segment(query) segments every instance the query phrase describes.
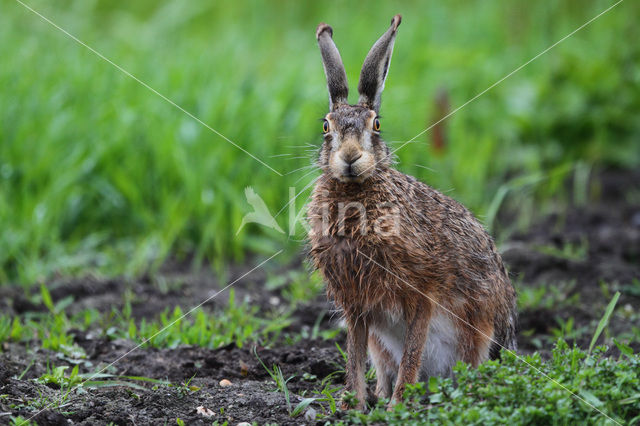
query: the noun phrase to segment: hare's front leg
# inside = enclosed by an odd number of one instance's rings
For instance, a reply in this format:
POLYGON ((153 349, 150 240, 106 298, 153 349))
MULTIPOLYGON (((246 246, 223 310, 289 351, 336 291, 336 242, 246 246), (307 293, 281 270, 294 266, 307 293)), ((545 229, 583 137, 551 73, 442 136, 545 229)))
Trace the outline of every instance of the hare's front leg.
POLYGON ((419 375, 423 354, 428 332, 430 315, 429 310, 425 305, 417 308, 411 317, 407 317, 407 332, 405 339, 402 358, 399 366, 397 378, 390 407, 402 400, 405 387, 407 383, 411 384, 416 383, 419 375))
POLYGON ((370 333, 369 338, 369 349, 374 366, 375 366, 377 382, 375 393, 376 397, 381 398, 390 398, 392 393, 393 377, 397 371, 398 366, 389 351, 385 348, 376 335, 370 333))
MULTIPOLYGON (((357 400, 356 408, 362 410, 365 406, 367 392, 366 387, 365 373, 367 353, 367 348, 368 328, 363 318, 356 315, 347 315, 347 353, 346 382, 345 391, 350 392, 355 392, 355 396, 357 400)), ((350 408, 345 400, 343 402, 343 409, 350 408)))

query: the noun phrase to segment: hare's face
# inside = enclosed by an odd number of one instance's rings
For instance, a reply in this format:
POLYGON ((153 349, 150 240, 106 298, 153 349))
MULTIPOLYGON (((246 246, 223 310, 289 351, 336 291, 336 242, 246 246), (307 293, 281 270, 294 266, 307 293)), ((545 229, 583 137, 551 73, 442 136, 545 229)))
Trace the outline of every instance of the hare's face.
POLYGON ((333 31, 330 26, 323 23, 317 27, 316 36, 320 48, 329 94, 329 112, 326 116, 323 125, 325 140, 320 156, 319 162, 324 172, 343 182, 363 182, 378 171, 389 166, 391 153, 379 136, 380 125, 377 115, 380 107, 381 95, 389 67, 397 30, 402 16, 397 15, 392 19, 390 28, 379 38, 367 54, 361 72, 358 86, 359 98, 357 105, 349 105, 348 100, 348 87, 346 73, 339 53, 332 38, 333 31))
POLYGON ((342 105, 325 116, 323 124, 324 142, 320 158, 320 164, 324 171, 342 182, 363 182, 381 168, 388 166, 389 151, 379 135, 380 129, 380 122, 375 111, 363 106, 342 105))

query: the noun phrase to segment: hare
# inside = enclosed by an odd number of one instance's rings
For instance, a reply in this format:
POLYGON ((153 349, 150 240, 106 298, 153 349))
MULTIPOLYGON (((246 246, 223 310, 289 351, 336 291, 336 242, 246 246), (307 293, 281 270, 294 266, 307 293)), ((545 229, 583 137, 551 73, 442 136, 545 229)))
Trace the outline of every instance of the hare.
POLYGON ((358 408, 363 410, 367 395, 365 376, 368 349, 377 376, 376 397, 389 399, 390 406, 401 400, 406 385, 432 375, 451 376, 454 364, 460 360, 476 366, 485 360, 498 358, 501 348, 515 349, 516 297, 506 269, 492 239, 479 222, 463 205, 419 181, 392 168, 392 154, 381 137, 379 112, 381 97, 401 16, 397 15, 392 19, 391 26, 371 48, 362 67, 358 89, 360 95, 357 105, 349 105, 347 79, 340 55, 332 39, 332 28, 323 23, 318 26, 316 36, 320 49, 329 92, 329 112, 323 120, 324 141, 319 153, 318 164, 323 173, 317 180, 307 212, 309 226, 309 254, 311 262, 320 272, 326 284, 327 295, 343 313, 347 329, 346 391, 355 392, 358 408))

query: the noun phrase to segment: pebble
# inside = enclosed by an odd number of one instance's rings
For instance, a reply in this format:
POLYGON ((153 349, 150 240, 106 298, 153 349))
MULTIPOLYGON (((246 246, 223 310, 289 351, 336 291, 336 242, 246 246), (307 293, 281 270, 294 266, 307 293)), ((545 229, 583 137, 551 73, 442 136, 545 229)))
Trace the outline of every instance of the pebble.
POLYGON ((315 409, 310 407, 306 410, 306 411, 304 415, 305 420, 312 422, 316 420, 317 413, 315 409))
POLYGON ((205 417, 211 417, 215 414, 211 410, 203 406, 199 406, 196 410, 196 413, 205 417))
POLYGON ((223 387, 227 387, 232 385, 232 382, 227 379, 222 379, 219 383, 220 386, 223 387))

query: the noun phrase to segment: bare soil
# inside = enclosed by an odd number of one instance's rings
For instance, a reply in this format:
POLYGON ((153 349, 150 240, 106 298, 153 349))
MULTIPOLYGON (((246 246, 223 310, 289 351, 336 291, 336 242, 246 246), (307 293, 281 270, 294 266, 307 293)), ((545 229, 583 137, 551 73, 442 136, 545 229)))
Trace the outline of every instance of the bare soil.
MULTIPOLYGON (((194 377, 189 384, 200 389, 191 392, 180 386, 144 384, 143 390, 120 386, 89 390, 72 394, 67 403, 57 410, 46 409, 34 419, 41 425, 84 424, 175 424, 178 417, 188 424, 210 424, 215 421, 292 424, 311 423, 302 416, 295 418, 289 416, 285 399, 257 358, 256 353, 267 366, 279 365, 285 378, 293 377, 288 384, 293 405, 320 388, 320 381, 332 373, 335 384, 342 383, 342 358, 335 344, 344 345, 344 334, 334 340, 304 339, 293 345, 282 342, 267 347, 247 345, 241 348, 231 345, 213 350, 197 347, 180 347, 173 349, 140 348, 117 360, 137 345, 127 340, 112 340, 100 334, 76 331, 75 340, 88 354, 81 366, 81 374, 118 360, 108 371, 113 374, 154 378, 179 385, 194 377), (198 406, 211 410, 211 418, 197 412, 198 406), (219 386, 222 379, 230 380, 231 386, 219 386)), ((617 291, 621 292, 617 313, 612 317, 609 329, 612 335, 629 332, 637 323, 640 297, 640 275, 640 172, 607 172, 598 177, 596 193, 585 207, 572 206, 563 213, 547 216, 526 232, 513 236, 503 245, 504 259, 520 292, 543 285, 557 288, 557 293, 546 291, 549 302, 520 311, 519 347, 521 352, 539 351, 546 355, 563 323, 573 317, 576 343, 582 347, 588 347, 594 329, 612 295, 617 291)), ((68 309, 75 312, 90 307, 107 312, 123 303, 123 293, 133 293, 133 316, 140 319, 153 317, 168 307, 179 306, 186 310, 221 288, 221 282, 209 271, 194 272, 176 263, 166 266, 160 275, 136 280, 60 279, 53 283, 51 291, 54 301, 72 295, 75 301, 68 309)), ((59 395, 58 390, 33 381, 47 370, 47 364, 64 365, 67 360, 35 344, 7 343, 0 353, 0 396, 0 424, 8 422, 9 414, 30 417, 35 412, 19 405, 34 398, 59 395), (32 364, 22 377, 18 377, 32 364)), ((321 328, 338 327, 330 315, 331 307, 321 296, 312 302, 298 305, 289 334, 310 329, 322 314, 321 328)), ((234 286, 238 298, 250 297, 252 302, 267 311, 282 294, 264 290, 265 272, 258 271, 234 286)), ((44 308, 29 301, 18 287, 1 287, 0 308, 15 315, 26 315, 44 308)), ((214 310, 226 302, 227 297, 214 298, 205 308, 214 310)), ((250 267, 230 270, 230 278, 239 276, 250 267)), ((314 403, 315 409, 322 413, 323 408, 314 403)), ((631 345, 638 351, 640 345, 636 342, 631 345)))

